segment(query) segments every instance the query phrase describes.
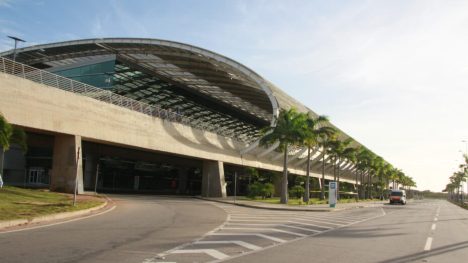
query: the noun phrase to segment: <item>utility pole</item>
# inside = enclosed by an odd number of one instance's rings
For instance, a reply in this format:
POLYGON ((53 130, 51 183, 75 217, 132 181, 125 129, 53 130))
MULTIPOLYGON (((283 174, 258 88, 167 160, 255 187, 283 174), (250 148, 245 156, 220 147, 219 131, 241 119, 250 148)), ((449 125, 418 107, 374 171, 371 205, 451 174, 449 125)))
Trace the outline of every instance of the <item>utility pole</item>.
POLYGON ((13 57, 13 61, 16 61, 16 54, 17 56, 16 49, 17 51, 18 42, 26 42, 26 41, 17 37, 11 36, 9 36, 7 37, 14 40, 14 46, 13 57))

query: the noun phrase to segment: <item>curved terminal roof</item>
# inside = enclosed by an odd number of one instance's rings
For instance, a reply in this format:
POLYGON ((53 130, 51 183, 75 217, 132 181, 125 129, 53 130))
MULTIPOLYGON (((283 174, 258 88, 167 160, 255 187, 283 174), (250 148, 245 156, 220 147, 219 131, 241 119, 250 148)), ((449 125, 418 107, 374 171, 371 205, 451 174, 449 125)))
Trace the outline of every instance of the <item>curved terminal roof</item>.
MULTIPOLYGON (((133 65, 142 71, 174 84, 181 86, 200 95, 217 101, 226 107, 230 107, 236 110, 268 123, 273 123, 274 117, 278 111, 278 104, 267 82, 257 74, 241 64, 223 56, 210 51, 189 45, 170 41, 151 39, 119 38, 108 38, 104 39, 90 39, 39 45, 18 49, 16 59, 19 62, 40 68, 61 67, 86 61, 106 58, 106 56, 115 56, 117 60, 133 65)), ((0 55, 8 57, 12 57, 14 53, 10 50, 0 55)))
MULTIPOLYGON (((91 61, 98 61, 113 58, 133 67, 146 74, 146 78, 141 73, 138 79, 134 76, 129 78, 125 67, 120 67, 121 73, 117 74, 120 81, 120 88, 117 92, 141 100, 151 96, 151 91, 146 90, 135 93, 135 87, 126 94, 125 89, 147 84, 145 80, 148 76, 156 76, 160 79, 185 89, 191 94, 196 94, 207 102, 213 101, 221 107, 230 108, 231 111, 239 112, 238 119, 250 119, 258 128, 269 124, 274 125, 276 117, 280 108, 288 109, 294 107, 315 117, 317 114, 257 74, 252 70, 237 62, 219 54, 191 45, 164 40, 136 38, 102 38, 98 39, 88 39, 39 45, 17 49, 16 61, 42 69, 55 68, 65 68, 69 65, 85 64, 91 61)), ((13 50, 0 53, 0 56, 13 58, 13 50)), ((203 111, 201 110, 196 114, 203 115, 203 111)), ((251 137, 256 137, 254 131, 251 137)))

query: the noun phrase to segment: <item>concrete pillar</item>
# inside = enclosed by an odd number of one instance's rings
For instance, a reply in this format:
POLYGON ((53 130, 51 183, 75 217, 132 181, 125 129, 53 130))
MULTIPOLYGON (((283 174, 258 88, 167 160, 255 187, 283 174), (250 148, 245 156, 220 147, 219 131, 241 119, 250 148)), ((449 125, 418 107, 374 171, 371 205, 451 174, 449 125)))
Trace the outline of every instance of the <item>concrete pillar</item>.
POLYGON ((76 177, 78 177, 78 193, 83 194, 83 181, 82 158, 81 136, 69 135, 56 135, 55 138, 53 156, 53 161, 50 186, 52 191, 60 191, 69 193, 73 193, 74 190, 76 177), (79 154, 79 157, 77 161, 77 154, 79 154))
POLYGON ((207 197, 219 197, 226 198, 226 185, 225 181, 224 172, 223 162, 217 161, 211 161, 205 160, 203 163, 202 186, 202 196, 207 197))

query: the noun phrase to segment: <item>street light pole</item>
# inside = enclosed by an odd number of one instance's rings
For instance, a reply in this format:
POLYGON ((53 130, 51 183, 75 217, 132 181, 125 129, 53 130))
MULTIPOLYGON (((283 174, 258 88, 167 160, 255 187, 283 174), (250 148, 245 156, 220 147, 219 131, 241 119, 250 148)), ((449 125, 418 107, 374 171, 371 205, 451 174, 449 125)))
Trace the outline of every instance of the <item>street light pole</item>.
POLYGON ((13 36, 9 36, 7 37, 14 40, 14 46, 13 57, 13 61, 16 61, 16 53, 18 42, 27 42, 24 40, 13 36))

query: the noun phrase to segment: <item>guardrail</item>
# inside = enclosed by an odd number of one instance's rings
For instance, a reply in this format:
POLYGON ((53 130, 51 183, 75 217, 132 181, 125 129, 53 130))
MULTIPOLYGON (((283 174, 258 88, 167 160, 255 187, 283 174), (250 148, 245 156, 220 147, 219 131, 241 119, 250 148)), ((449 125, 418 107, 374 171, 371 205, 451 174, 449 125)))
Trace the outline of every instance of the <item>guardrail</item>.
POLYGON ((200 130, 212 132, 220 135, 238 140, 238 141, 247 142, 253 140, 242 134, 236 134, 229 130, 214 126, 207 122, 189 117, 170 110, 165 109, 116 94, 110 91, 102 89, 80 82, 43 70, 41 70, 0 56, 0 72, 12 75, 26 79, 45 85, 88 97, 145 114, 150 116, 184 124, 200 130))

